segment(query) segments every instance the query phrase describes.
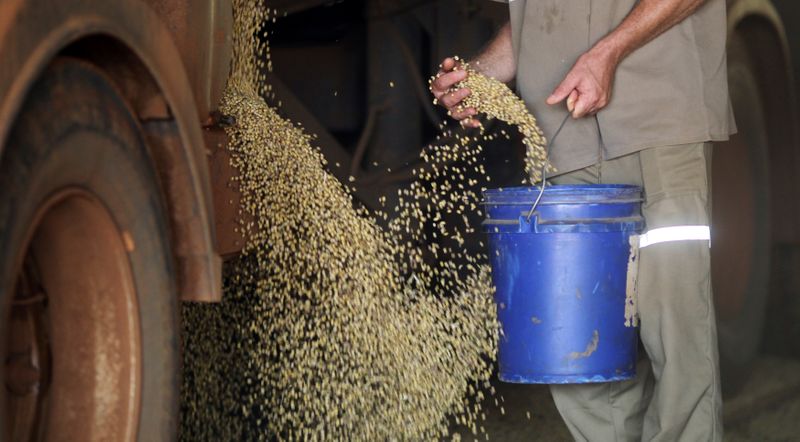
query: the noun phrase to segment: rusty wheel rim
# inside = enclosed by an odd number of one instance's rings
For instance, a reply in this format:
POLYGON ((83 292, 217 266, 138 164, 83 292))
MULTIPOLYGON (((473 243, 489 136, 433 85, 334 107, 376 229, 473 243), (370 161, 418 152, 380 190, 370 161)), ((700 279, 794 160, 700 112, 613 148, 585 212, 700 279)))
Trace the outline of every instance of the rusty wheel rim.
POLYGON ((109 212, 98 199, 84 190, 69 189, 60 192, 41 207, 30 232, 29 239, 19 258, 17 283, 8 321, 3 336, 7 336, 4 377, 6 401, 6 421, 11 441, 54 440, 104 440, 135 441, 139 413, 141 377, 141 348, 136 294, 128 254, 135 247, 129 235, 117 228, 109 212))
POLYGON ((757 236, 769 227, 758 221, 765 207, 758 204, 758 199, 768 197, 757 193, 765 190, 758 185, 761 178, 756 170, 759 163, 758 155, 767 149, 766 129, 764 125, 765 118, 762 105, 758 96, 758 86, 750 73, 735 63, 730 69, 731 100, 737 113, 739 131, 714 152, 712 163, 713 197, 712 218, 713 230, 711 263, 713 287, 718 317, 723 322, 735 322, 748 313, 748 293, 758 289, 750 284, 758 266, 754 259, 758 256, 755 252, 759 240, 766 240, 757 236))
POLYGON ((714 181, 713 188, 726 189, 725 192, 714 193, 712 222, 714 231, 712 254, 712 268, 714 295, 717 299, 717 313, 722 320, 736 320, 745 304, 749 281, 752 271, 751 259, 755 241, 754 198, 754 191, 752 187, 753 175, 748 166, 750 162, 748 151, 750 147, 742 135, 736 135, 714 154, 712 176, 714 181))

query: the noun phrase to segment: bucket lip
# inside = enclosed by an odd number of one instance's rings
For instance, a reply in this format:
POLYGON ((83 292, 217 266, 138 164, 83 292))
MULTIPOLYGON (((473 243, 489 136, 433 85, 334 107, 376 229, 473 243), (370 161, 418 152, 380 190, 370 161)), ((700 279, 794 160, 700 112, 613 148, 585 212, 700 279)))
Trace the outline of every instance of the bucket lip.
MULTIPOLYGON (((569 184, 565 185, 549 185, 544 188, 542 203, 557 203, 559 199, 568 202, 573 202, 582 200, 596 202, 631 202, 642 201, 642 190, 640 186, 624 184, 569 184)), ((540 186, 519 186, 504 188, 488 189, 483 191, 484 200, 483 204, 515 202, 531 202, 537 198, 540 191, 540 186)))
MULTIPOLYGON (((623 184, 565 184, 561 185, 547 185, 543 194, 559 194, 563 193, 576 194, 585 193, 592 194, 603 191, 610 192, 641 192, 641 186, 623 184)), ((526 195, 533 194, 537 194, 540 190, 540 186, 516 186, 514 187, 507 187, 484 190, 484 194, 526 195)))

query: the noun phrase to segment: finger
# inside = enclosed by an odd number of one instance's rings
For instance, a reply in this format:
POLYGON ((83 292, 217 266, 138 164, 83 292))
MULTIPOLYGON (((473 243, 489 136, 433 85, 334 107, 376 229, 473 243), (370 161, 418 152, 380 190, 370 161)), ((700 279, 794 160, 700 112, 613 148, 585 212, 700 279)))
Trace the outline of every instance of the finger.
POLYGON ((588 93, 584 93, 579 95, 578 99, 575 105, 574 111, 572 113, 574 118, 576 119, 584 117, 590 110, 595 108, 595 105, 597 100, 588 93))
POLYGON ((460 121, 461 126, 467 128, 477 128, 481 127, 481 124, 479 120, 471 118, 467 118, 460 121))
POLYGON ((605 106, 600 103, 599 103, 593 107, 589 110, 587 111, 587 115, 593 116, 600 112, 605 106))
POLYGON ((577 85, 572 76, 568 75, 565 79, 553 92, 547 99, 546 102, 549 105, 553 105, 558 103, 562 101, 566 98, 575 90, 577 85))
POLYGON ((463 101, 466 97, 470 95, 471 91, 467 88, 463 88, 455 91, 451 93, 444 95, 440 100, 444 106, 450 109, 456 106, 463 101))
POLYGON ((452 86, 466 78, 468 74, 466 71, 460 70, 456 70, 441 75, 433 81, 432 86, 432 91, 437 92, 445 92, 451 88, 452 86))
POLYGON ((457 120, 461 120, 466 119, 473 116, 477 114, 476 108, 469 107, 465 109, 455 109, 451 110, 450 116, 457 120))
POLYGON ((595 112, 598 112, 603 109, 608 105, 609 100, 606 98, 600 98, 597 103, 595 107, 595 112))
POLYGON ((468 74, 466 71, 460 71, 456 70, 445 73, 439 76, 433 81, 432 86, 432 90, 436 90, 445 92, 452 88, 456 84, 466 78, 468 74))
POLYGON ((573 89, 573 90, 570 94, 567 99, 567 108, 570 113, 574 111, 575 106, 575 102, 577 101, 579 95, 577 90, 573 89))
POLYGON ((452 58, 450 57, 446 57, 440 66, 442 71, 444 72, 448 72, 453 70, 454 69, 456 65, 456 61, 452 58))

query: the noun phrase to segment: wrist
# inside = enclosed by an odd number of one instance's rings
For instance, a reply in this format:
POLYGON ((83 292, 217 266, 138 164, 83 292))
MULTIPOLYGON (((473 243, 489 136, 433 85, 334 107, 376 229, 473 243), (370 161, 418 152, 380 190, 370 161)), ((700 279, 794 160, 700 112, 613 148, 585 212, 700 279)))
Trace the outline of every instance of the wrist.
POLYGON ((516 74, 516 62, 513 52, 511 28, 507 22, 498 32, 494 39, 475 57, 469 61, 472 68, 483 75, 494 78, 502 82, 507 83, 511 82, 514 78, 516 74))
POLYGON ((626 45, 617 37, 612 34, 597 42, 591 50, 593 52, 598 56, 614 64, 618 64, 627 56, 629 52, 626 48, 626 45))
POLYGON ((505 83, 509 83, 514 79, 516 68, 514 61, 510 62, 496 58, 479 56, 467 62, 473 70, 488 77, 490 77, 505 83))

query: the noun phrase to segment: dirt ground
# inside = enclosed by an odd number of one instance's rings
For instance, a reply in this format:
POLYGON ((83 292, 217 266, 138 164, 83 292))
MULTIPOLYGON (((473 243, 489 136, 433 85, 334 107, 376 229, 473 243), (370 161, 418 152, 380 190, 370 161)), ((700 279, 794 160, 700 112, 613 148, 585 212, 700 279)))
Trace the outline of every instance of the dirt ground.
POLYGON ((765 357, 757 362, 753 375, 740 394, 725 403, 724 413, 726 428, 726 441, 737 442, 747 441, 786 442, 800 440, 800 361, 765 357))
MULTIPOLYGON (((736 442, 750 441, 767 442, 800 441, 800 361, 765 357, 757 361, 750 379, 736 396, 725 400, 724 405, 725 441, 736 442)), ((499 406, 503 407, 505 415, 491 398, 487 404, 487 419, 484 425, 490 441, 517 442, 551 442, 572 440, 555 407, 547 387, 536 385, 518 385, 495 382, 499 406)), ((473 440, 471 433, 464 429, 455 429, 461 433, 462 440, 473 440)), ((476 440, 485 440, 485 435, 479 435, 476 440)))

